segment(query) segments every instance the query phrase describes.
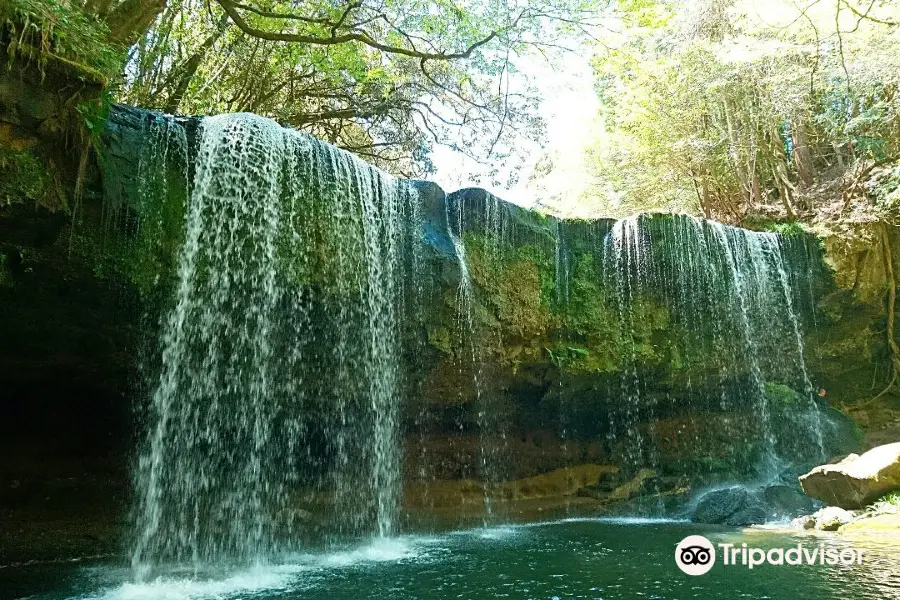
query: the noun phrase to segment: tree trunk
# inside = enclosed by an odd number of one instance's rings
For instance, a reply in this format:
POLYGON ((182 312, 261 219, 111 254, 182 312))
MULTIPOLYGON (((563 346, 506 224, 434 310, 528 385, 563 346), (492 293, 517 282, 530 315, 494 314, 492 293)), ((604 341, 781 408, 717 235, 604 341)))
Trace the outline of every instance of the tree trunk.
POLYGON ((772 169, 779 195, 789 218, 794 220, 795 214, 793 207, 793 193, 795 189, 788 176, 787 167, 787 158, 780 133, 777 127, 772 130, 771 137, 772 169))
POLYGON ((836 142, 832 142, 832 146, 836 160, 841 170, 845 170, 846 166, 841 145, 836 142))
POLYGON ((761 186, 758 171, 754 166, 751 178, 751 201, 753 206, 758 206, 762 204, 762 199, 761 186))
POLYGON ((739 151, 740 145, 740 138, 734 121, 733 112, 729 102, 726 99, 723 103, 730 144, 730 152, 732 167, 735 171, 739 184, 741 195, 744 203, 748 205, 752 203, 751 194, 750 177, 749 177, 739 151))
POLYGON ((189 85, 206 54, 215 44, 221 37, 228 22, 227 14, 220 21, 216 31, 207 38, 190 58, 185 65, 183 70, 179 78, 177 86, 168 99, 165 108, 166 113, 176 114, 189 85))
POLYGON ((138 41, 143 36, 166 7, 168 0, 126 0, 112 9, 106 18, 110 31, 110 41, 129 47, 138 41))
POLYGON ((815 174, 805 128, 802 123, 794 123, 791 128, 791 133, 793 144, 793 155, 799 179, 801 183, 801 187, 808 187, 812 185, 815 174))

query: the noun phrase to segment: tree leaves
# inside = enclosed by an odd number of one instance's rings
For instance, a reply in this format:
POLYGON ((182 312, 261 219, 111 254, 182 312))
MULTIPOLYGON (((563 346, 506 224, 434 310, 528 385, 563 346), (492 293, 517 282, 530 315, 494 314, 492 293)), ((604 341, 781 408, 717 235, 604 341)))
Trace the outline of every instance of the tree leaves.
POLYGON ((483 162, 502 161, 505 148, 516 148, 519 135, 536 139, 542 134, 533 87, 526 78, 517 78, 514 61, 545 43, 553 44, 562 26, 590 27, 606 0, 479 0, 463 3, 452 0, 246 0, 171 0, 165 12, 132 52, 121 100, 142 106, 174 109, 186 113, 253 112, 272 117, 288 126, 299 127, 350 150, 392 172, 408 176, 423 176, 433 169, 427 154, 436 144, 450 145, 483 162), (191 62, 224 15, 228 24, 224 32, 201 57, 195 69, 191 62))
POLYGON ((836 17, 834 4, 809 7, 802 11, 787 1, 704 0, 689 7, 664 1, 632 0, 619 4, 626 30, 609 38, 609 49, 596 57, 595 69, 609 137, 595 153, 594 176, 613 185, 613 196, 604 193, 599 203, 615 214, 653 208, 680 209, 738 223, 751 213, 788 215, 815 210, 807 192, 823 173, 856 161, 877 161, 900 151, 900 105, 897 98, 900 45, 900 28, 882 23, 900 14, 900 10, 881 7, 876 20, 866 20, 846 8, 852 0, 840 0, 844 11, 836 17))

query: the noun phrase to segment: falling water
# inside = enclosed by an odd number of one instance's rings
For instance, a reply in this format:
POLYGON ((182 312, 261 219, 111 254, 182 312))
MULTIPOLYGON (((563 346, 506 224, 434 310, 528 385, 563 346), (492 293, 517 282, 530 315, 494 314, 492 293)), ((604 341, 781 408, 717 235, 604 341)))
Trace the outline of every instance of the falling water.
POLYGON ((816 406, 814 398, 815 391, 804 358, 805 351, 802 336, 802 327, 797 314, 794 309, 793 295, 785 264, 783 247, 779 235, 769 234, 763 238, 769 246, 770 252, 776 267, 788 317, 794 334, 795 348, 793 355, 795 359, 795 366, 799 371, 802 377, 803 393, 807 399, 808 411, 814 421, 812 428, 812 432, 818 451, 817 460, 823 461, 828 458, 824 440, 822 417, 816 406))
MULTIPOLYGON (((205 118, 194 136, 169 119, 150 139, 141 227, 161 232, 151 209, 161 197, 184 205, 169 308, 162 318, 158 364, 147 420, 148 434, 138 464, 134 569, 141 580, 170 563, 191 568, 264 562, 297 548, 309 536, 394 535, 401 519, 402 460, 401 413, 420 431, 405 440, 418 443, 419 481, 428 481, 425 424, 440 428, 443 416, 429 413, 421 376, 433 367, 433 356, 419 347, 435 280, 423 242, 424 220, 444 220, 443 255, 458 267, 456 298, 457 347, 448 351, 471 380, 471 418, 479 436, 478 459, 487 519, 499 513, 498 489, 514 470, 509 432, 521 433, 502 386, 512 378, 501 332, 519 313, 505 312, 509 290, 491 287, 509 265, 533 259, 538 269, 539 330, 514 330, 512 343, 534 346, 528 359, 540 363, 543 343, 580 350, 584 331, 567 331, 567 321, 587 293, 592 303, 586 317, 604 322, 583 324, 614 355, 610 364, 592 356, 596 384, 586 396, 589 402, 604 401, 611 423, 581 423, 574 407, 559 405, 558 428, 562 461, 585 460, 578 446, 568 447, 574 432, 611 432, 613 448, 627 470, 647 467, 699 475, 707 467, 689 462, 703 452, 693 434, 675 433, 676 442, 691 446, 668 465, 659 425, 685 418, 696 431, 713 417, 715 433, 733 443, 732 471, 768 475, 780 470, 807 441, 823 455, 822 421, 804 358, 801 276, 780 235, 745 231, 682 215, 642 215, 604 224, 535 219, 531 222, 489 193, 460 192, 444 199, 441 216, 431 215, 416 184, 398 181, 326 144, 250 114, 205 118), (195 154, 182 182, 153 172, 162 155, 186 164, 189 147, 195 154), (800 391, 804 401, 785 408, 772 402, 773 385, 800 391), (418 412, 404 412, 408 394, 418 396, 418 412), (186 190, 180 197, 165 190, 176 183, 186 190), (599 387, 609 387, 609 398, 596 400, 599 387)), ((544 376, 560 398, 564 395, 563 363, 544 376)))
POLYGON ((770 471, 776 469, 780 466, 775 449, 775 438, 771 428, 769 408, 759 361, 760 351, 755 333, 752 327, 749 301, 763 299, 761 287, 754 286, 751 277, 765 274, 764 265, 760 264, 761 256, 757 239, 749 235, 738 237, 728 234, 735 231, 718 223, 711 223, 714 235, 731 276, 730 285, 726 288, 731 292, 728 296, 730 305, 738 309, 741 344, 734 354, 737 355, 742 348, 744 357, 750 369, 752 401, 755 405, 754 417, 759 420, 759 430, 764 440, 764 468, 770 471), (749 249, 740 262, 735 256, 735 245, 739 250, 749 249))
POLYGON ((566 247, 565 226, 564 221, 556 221, 554 235, 554 262, 554 287, 555 301, 560 307, 564 307, 568 301, 569 297, 570 271, 570 257, 566 247))
POLYGON ((785 456, 778 446, 785 437, 800 436, 813 444, 822 455, 822 425, 803 355, 802 328, 794 303, 779 235, 752 232, 686 216, 670 215, 642 215, 617 222, 605 241, 604 251, 607 276, 618 310, 624 353, 620 393, 626 403, 614 418, 616 439, 624 442, 626 465, 656 466, 654 434, 639 425, 655 418, 676 399, 650 391, 652 373, 641 372, 640 362, 659 360, 655 355, 668 349, 676 360, 675 371, 683 373, 684 383, 681 402, 705 411, 712 398, 717 398, 722 415, 736 415, 749 410, 753 427, 741 432, 732 419, 724 420, 731 436, 744 435, 743 443, 757 446, 760 450, 756 466, 758 473, 773 476, 794 457, 785 456), (803 391, 808 403, 791 421, 792 431, 787 435, 774 420, 767 384, 775 381, 803 391), (664 318, 667 340, 653 341, 652 320, 664 318))
POLYGON ((160 375, 152 397, 148 438, 138 469, 137 537, 132 558, 139 579, 163 562, 194 565, 263 562, 295 541, 297 489, 331 489, 337 509, 353 515, 340 521, 387 536, 395 531, 399 503, 400 463, 397 398, 401 387, 399 368, 403 298, 403 258, 410 243, 409 204, 412 193, 401 183, 338 150, 251 114, 206 118, 200 127, 195 169, 173 295, 173 306, 163 322, 160 375))
MULTIPOLYGON (((485 431, 483 376, 483 365, 478 344, 474 314, 474 289, 467 261, 465 244, 462 237, 464 230, 464 216, 465 208, 462 202, 453 203, 453 217, 451 217, 451 204, 447 204, 447 230, 452 242, 459 269, 459 282, 456 295, 457 321, 460 331, 459 339, 462 346, 468 346, 466 358, 470 361, 475 404, 477 413, 477 422, 480 432, 485 431)), ((492 516, 493 508, 491 481, 487 474, 489 467, 489 454, 485 447, 482 436, 479 451, 481 472, 484 479, 484 494, 485 522, 492 516)))
MULTIPOLYGON (((479 451, 481 459, 481 475, 484 483, 486 512, 488 519, 494 516, 494 499, 497 487, 505 478, 507 447, 507 430, 509 426, 509 419, 502 400, 497 393, 488 393, 482 386, 477 403, 477 422, 479 430, 479 451)), ((484 253, 482 260, 489 264, 502 269, 506 247, 512 227, 507 218, 506 205, 498 198, 492 194, 486 193, 483 200, 483 212, 481 216, 484 253)), ((502 332, 500 327, 491 327, 485 343, 487 347, 479 349, 480 354, 493 348, 495 352, 500 352, 503 346, 502 332)), ((465 203, 458 203, 460 217, 465 209, 465 203)), ((458 222, 460 234, 463 232, 463 219, 458 222)), ((481 365, 479 369, 483 370, 484 358, 479 358, 481 365)), ((469 305, 470 316, 472 307, 469 305)))

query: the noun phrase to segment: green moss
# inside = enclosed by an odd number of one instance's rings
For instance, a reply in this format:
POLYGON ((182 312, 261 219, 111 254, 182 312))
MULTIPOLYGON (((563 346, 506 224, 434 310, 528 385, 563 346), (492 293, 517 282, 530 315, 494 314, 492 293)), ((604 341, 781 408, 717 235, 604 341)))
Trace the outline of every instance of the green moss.
POLYGON ((447 327, 441 326, 435 326, 428 329, 427 334, 429 344, 447 355, 452 353, 452 336, 450 331, 447 327))
POLYGON ((669 312, 668 308, 647 298, 635 298, 633 305, 633 333, 634 351, 637 359, 649 362, 658 362, 662 355, 662 340, 658 339, 657 332, 665 331, 669 325, 669 312))
POLYGON ((607 336, 612 333, 615 328, 611 320, 612 312, 603 289, 600 284, 600 276, 594 255, 585 253, 579 255, 574 259, 571 270, 568 302, 564 308, 564 324, 569 331, 582 336, 593 336, 600 335, 607 336))
POLYGON ((550 302, 553 292, 552 256, 548 250, 532 244, 498 249, 491 247, 489 239, 483 235, 467 233, 465 239, 467 258, 472 279, 484 296, 484 303, 493 313, 505 334, 520 337, 539 337, 547 331, 551 323, 550 302))
MULTIPOLYGON (((500 338, 511 348, 520 348, 509 340, 530 340, 538 344, 534 349, 563 372, 574 374, 613 372, 620 368, 624 357, 634 356, 640 362, 655 364, 674 357, 677 364, 681 364, 680 355, 668 348, 661 333, 669 328, 669 310, 654 298, 636 298, 633 304, 634 331, 623 331, 616 301, 602 284, 602 275, 595 254, 588 249, 572 252, 568 286, 568 296, 565 302, 557 302, 555 248, 537 238, 533 242, 496 248, 494 240, 480 234, 466 233, 465 240, 469 268, 481 303, 489 312, 500 329, 500 338)), ((491 316, 480 316, 479 323, 490 326, 491 316)), ((505 352, 511 362, 520 358, 505 352)))
MULTIPOLYGON (((162 128, 153 128, 145 146, 141 151, 140 168, 135 187, 118 196, 105 198, 102 208, 88 202, 74 214, 73 232, 70 236, 70 251, 93 259, 98 276, 117 275, 126 277, 144 295, 166 288, 172 281, 175 275, 178 252, 184 242, 187 193, 184 158, 169 141, 170 130, 162 128)), ((100 169, 112 181, 118 177, 114 170, 121 167, 115 160, 109 160, 100 149, 97 154, 100 169)))
POLYGON ((561 372, 572 374, 592 374, 616 371, 619 367, 620 355, 615 352, 612 346, 593 340, 586 340, 583 345, 573 345, 568 341, 560 341, 544 348, 548 358, 561 372))
POLYGON ((600 281, 600 274, 594 254, 585 252, 574 255, 571 266, 568 301, 558 309, 562 311, 562 322, 568 338, 565 344, 570 346, 574 340, 587 350, 585 354, 575 353, 566 363, 560 366, 566 371, 573 373, 589 373, 608 372, 617 369, 624 355, 622 333, 618 325, 618 316, 600 281))
POLYGON ((766 398, 780 406, 799 405, 802 399, 798 392, 787 386, 779 383, 769 382, 764 383, 766 398))
POLYGON ((27 150, 14 150, 0 146, 0 206, 28 201, 36 202, 46 193, 47 185, 47 171, 45 166, 34 154, 27 150))

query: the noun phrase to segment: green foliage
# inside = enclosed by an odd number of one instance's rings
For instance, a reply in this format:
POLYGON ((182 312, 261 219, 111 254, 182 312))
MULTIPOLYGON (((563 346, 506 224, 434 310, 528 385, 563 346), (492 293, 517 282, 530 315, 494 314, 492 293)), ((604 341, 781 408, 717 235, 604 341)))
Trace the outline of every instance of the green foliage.
POLYGON ((331 2, 316 0, 240 3, 228 1, 171 0, 151 29, 134 48, 120 100, 179 114, 254 112, 308 132, 350 150, 392 173, 420 176, 434 171, 427 153, 437 144, 449 144, 458 151, 483 159, 488 153, 496 166, 517 147, 511 142, 518 134, 537 139, 543 134, 531 83, 517 75, 516 61, 543 44, 552 46, 560 35, 577 36, 585 19, 596 16, 596 0, 536 0, 523 7, 496 0, 463 3, 444 1, 331 2), (514 93, 504 93, 510 78, 517 78, 514 93), (241 27, 227 11, 230 7, 240 15, 241 27))
MULTIPOLYGON (((125 57, 121 50, 108 42, 108 29, 103 22, 84 13, 80 8, 64 0, 5 0, 0 6, 0 24, 9 30, 10 45, 8 51, 12 57, 21 51, 26 51, 22 44, 32 45, 39 53, 38 59, 43 63, 51 59, 61 59, 76 67, 80 65, 86 70, 93 71, 102 78, 118 75, 125 57)), ((24 58, 28 59, 32 56, 28 54, 24 58)))
POLYGON ((900 491, 895 491, 897 492, 892 492, 883 496, 879 501, 884 502, 890 504, 894 506, 898 509, 900 509, 900 491))
POLYGON ((769 227, 767 229, 785 236, 800 236, 805 234, 805 229, 801 223, 794 221, 789 222, 779 223, 774 223, 769 227))
POLYGON ((577 369, 577 362, 587 360, 591 355, 590 349, 574 346, 562 345, 557 347, 544 347, 552 363, 561 369, 572 370, 577 369))
POLYGON ((871 177, 866 186, 869 194, 873 199, 875 211, 885 219, 889 221, 894 221, 900 217, 900 165, 895 164, 874 170, 871 177))
MULTIPOLYGON (((811 211, 826 209, 831 198, 816 199, 816 183, 841 176, 845 168, 863 169, 874 161, 895 161, 900 154, 900 28, 857 17, 843 4, 814 3, 804 10, 785 0, 678 3, 665 0, 631 0, 617 4, 624 30, 609 34, 593 62, 604 130, 590 153, 588 178, 599 183, 582 201, 596 204, 595 214, 619 216, 650 209, 691 212, 738 224, 758 213, 778 221, 794 221, 811 211)), ((874 200, 891 212, 897 207, 894 185, 875 191, 874 200)), ((879 5, 871 15, 890 23, 900 21, 900 6, 879 5)))
POLYGON ((41 161, 31 152, 27 150, 16 151, 0 146, 0 206, 28 201, 35 202, 42 198, 48 185, 46 173, 46 169, 41 161))
POLYGON ((900 491, 896 491, 884 495, 867 508, 868 512, 873 512, 881 514, 888 513, 900 513, 900 491))
POLYGON ((0 252, 0 287, 6 287, 11 285, 11 281, 8 272, 8 267, 9 257, 5 252, 0 252))
POLYGON ((112 93, 108 90, 104 90, 98 98, 80 104, 76 107, 76 111, 81 121, 87 132, 89 139, 93 142, 97 141, 104 128, 112 104, 114 100, 112 93))

